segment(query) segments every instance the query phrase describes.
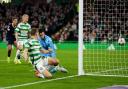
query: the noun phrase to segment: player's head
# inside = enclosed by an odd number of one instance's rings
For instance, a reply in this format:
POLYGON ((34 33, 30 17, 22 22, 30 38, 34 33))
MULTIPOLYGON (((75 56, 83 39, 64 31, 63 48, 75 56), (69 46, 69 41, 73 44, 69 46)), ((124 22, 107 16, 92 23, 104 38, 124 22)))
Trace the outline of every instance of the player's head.
POLYGON ((45 36, 45 30, 43 29, 39 29, 39 34, 41 38, 44 38, 45 36))
POLYGON ((33 36, 37 38, 38 36, 38 29, 36 28, 32 28, 31 32, 31 36, 33 36))
POLYGON ((27 23, 29 19, 29 15, 25 14, 22 16, 22 22, 27 23))
POLYGON ((13 17, 12 20, 13 25, 16 26, 18 22, 18 19, 15 17, 13 17))

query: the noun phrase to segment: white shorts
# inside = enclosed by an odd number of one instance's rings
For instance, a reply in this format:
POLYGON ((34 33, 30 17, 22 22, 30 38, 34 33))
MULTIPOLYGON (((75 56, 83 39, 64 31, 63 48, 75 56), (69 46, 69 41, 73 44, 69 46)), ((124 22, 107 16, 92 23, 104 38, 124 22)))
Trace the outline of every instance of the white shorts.
POLYGON ((46 68, 48 65, 48 58, 44 58, 42 59, 41 59, 35 62, 34 63, 35 68, 41 73, 42 73, 48 68, 46 68))
POLYGON ((21 40, 23 41, 19 41, 18 40, 17 45, 20 49, 23 49, 24 45, 27 41, 28 40, 21 40))

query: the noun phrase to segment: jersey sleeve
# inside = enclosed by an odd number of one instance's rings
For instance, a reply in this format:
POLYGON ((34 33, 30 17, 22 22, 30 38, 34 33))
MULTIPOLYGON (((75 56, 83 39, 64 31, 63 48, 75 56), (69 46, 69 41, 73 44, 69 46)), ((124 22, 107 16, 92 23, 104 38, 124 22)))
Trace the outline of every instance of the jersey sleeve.
POLYGON ((24 45, 24 47, 29 49, 30 48, 30 44, 28 40, 24 45))
POLYGON ((7 31, 10 31, 10 25, 7 26, 7 31))
POLYGON ((48 44, 48 48, 53 49, 54 46, 51 38, 49 38, 48 44))
POLYGON ((19 32, 20 30, 20 25, 19 23, 15 30, 15 32, 19 32))
POLYGON ((39 50, 43 50, 44 49, 41 45, 38 39, 39 46, 39 50))
POLYGON ((42 50, 43 49, 40 45, 39 49, 42 50))
POLYGON ((31 25, 29 23, 29 27, 28 31, 31 32, 31 25))

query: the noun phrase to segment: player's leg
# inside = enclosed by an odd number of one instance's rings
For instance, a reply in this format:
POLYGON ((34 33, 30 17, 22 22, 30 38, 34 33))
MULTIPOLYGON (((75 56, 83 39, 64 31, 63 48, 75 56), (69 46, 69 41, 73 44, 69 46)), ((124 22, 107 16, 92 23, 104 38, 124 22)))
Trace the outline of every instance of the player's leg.
POLYGON ((15 40, 13 44, 16 48, 17 50, 17 42, 15 40))
POLYGON ((48 57, 49 59, 49 64, 48 68, 49 66, 49 71, 52 73, 54 73, 58 71, 65 73, 68 73, 68 70, 65 68, 61 66, 60 67, 59 60, 56 58, 52 58, 48 57), (59 63, 55 66, 51 66, 55 63, 59 63))
POLYGON ((48 65, 58 66, 57 65, 59 64, 59 60, 54 58, 48 57, 43 60, 48 61, 48 65))
POLYGON ((68 73, 68 70, 64 67, 59 65, 55 67, 56 70, 61 72, 64 73, 68 73))
POLYGON ((68 73, 68 70, 66 68, 59 64, 59 65, 54 68, 63 73, 68 73))
POLYGON ((55 58, 48 57, 47 60, 48 58, 48 64, 47 68, 49 69, 50 73, 56 73, 58 71, 62 71, 60 72, 67 73, 68 72, 67 69, 64 68, 59 66, 59 60, 55 58))
POLYGON ((8 46, 8 53, 7 62, 10 63, 10 58, 12 49, 12 45, 9 41, 8 46))
POLYGON ((16 48, 17 52, 16 50, 16 56, 14 62, 16 64, 20 64, 21 63, 20 60, 20 52, 19 45, 16 44, 18 44, 15 40, 14 43, 13 43, 16 48))
POLYGON ((40 62, 35 65, 36 72, 35 73, 36 76, 42 78, 52 78, 52 74, 48 71, 44 65, 44 63, 45 65, 44 60, 41 60, 40 62))
POLYGON ((41 71, 39 70, 39 71, 38 70, 36 71, 35 76, 40 78, 52 78, 52 74, 46 68, 44 71, 41 71), (40 71, 40 72, 39 72, 40 71))
POLYGON ((20 40, 17 44, 17 49, 16 56, 14 62, 16 64, 21 64, 20 60, 21 56, 21 51, 23 48, 23 42, 21 41, 20 40))
POLYGON ((16 58, 15 56, 14 63, 17 64, 21 64, 20 59, 20 50, 18 48, 16 52, 16 58))
POLYGON ((37 77, 46 78, 51 78, 52 76, 52 75, 47 67, 50 65, 55 66, 57 66, 59 63, 59 61, 49 57, 45 57, 47 58, 43 58, 37 65, 36 63, 35 70, 36 68, 35 74, 37 77))
MULTIPOLYGON (((58 71, 65 73, 68 73, 68 70, 65 68, 59 63, 59 65, 57 66, 51 66, 50 68, 50 72, 52 73, 56 73, 54 72, 58 71)), ((58 60, 56 57, 56 51, 55 51, 51 53, 51 57, 56 60, 58 60)), ((54 46, 55 46, 55 45, 54 44, 54 46)))

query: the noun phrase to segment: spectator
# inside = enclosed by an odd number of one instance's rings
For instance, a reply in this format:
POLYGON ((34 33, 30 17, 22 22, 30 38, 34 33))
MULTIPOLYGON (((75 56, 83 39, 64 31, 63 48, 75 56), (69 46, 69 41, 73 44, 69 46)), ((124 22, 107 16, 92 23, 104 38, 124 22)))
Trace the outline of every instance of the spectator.
MULTIPOLYGON (((15 5, 14 3, 4 3, 0 4, 0 20, 1 20, 5 23, 3 23, 1 28, 0 29, 2 29, 3 26, 4 28, 4 24, 9 24, 11 19, 13 16, 18 17, 19 20, 24 13, 28 14, 30 16, 30 20, 29 22, 32 26, 33 27, 39 28, 40 27, 45 28, 47 35, 54 37, 52 35, 57 33, 62 28, 66 26, 77 14, 76 10, 75 9, 75 4, 78 2, 72 0, 65 2, 64 1, 61 5, 57 5, 55 1, 55 0, 50 1, 52 2, 47 3, 46 0, 25 0, 24 2, 19 5, 15 5)), ((74 31, 76 30, 76 23, 77 23, 76 21, 73 25, 71 30, 74 31)), ((65 38, 64 40, 66 40, 68 39, 68 35, 66 34, 70 34, 68 32, 64 32, 65 38)), ((2 33, 3 30, 0 30, 1 34, 2 33)), ((1 35, 1 38, 3 38, 3 35, 1 35)))

